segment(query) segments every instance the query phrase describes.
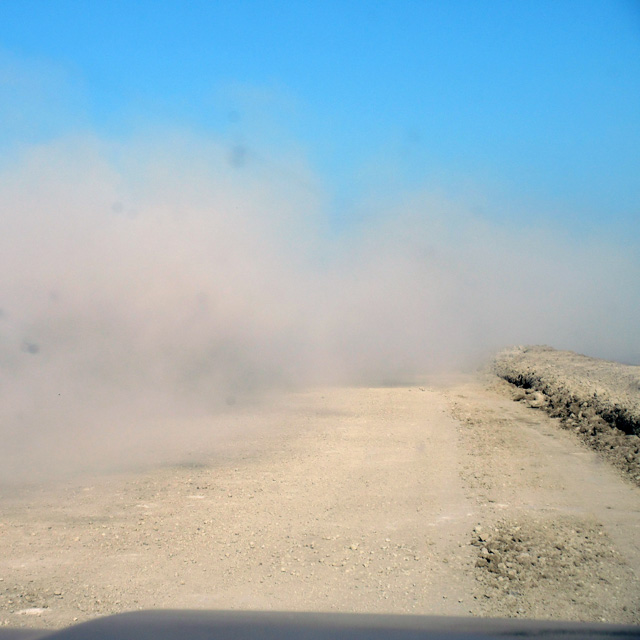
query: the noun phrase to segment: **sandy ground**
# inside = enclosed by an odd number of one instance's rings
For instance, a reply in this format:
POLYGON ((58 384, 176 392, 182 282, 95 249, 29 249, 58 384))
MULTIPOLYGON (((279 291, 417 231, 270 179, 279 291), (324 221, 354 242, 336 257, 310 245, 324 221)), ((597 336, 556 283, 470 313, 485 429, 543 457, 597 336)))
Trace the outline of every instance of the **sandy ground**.
MULTIPOLYGON (((269 405, 269 428, 190 463, 27 488, 4 487, 0 499, 0 624, 12 626, 60 627, 101 615, 142 608, 193 608, 373 612, 526 617, 640 623, 640 491, 544 412, 513 401, 508 383, 485 374, 466 378, 434 379, 408 387, 323 389, 283 396, 269 405)), ((257 419, 248 408, 243 420, 257 419)))
POLYGON ((633 366, 592 358, 572 352, 557 350, 542 346, 521 347, 504 350, 495 357, 492 368, 496 374, 514 385, 512 397, 534 408, 541 409, 560 420, 561 427, 572 430, 587 445, 597 451, 610 463, 619 469, 630 480, 640 487, 640 366, 633 366))

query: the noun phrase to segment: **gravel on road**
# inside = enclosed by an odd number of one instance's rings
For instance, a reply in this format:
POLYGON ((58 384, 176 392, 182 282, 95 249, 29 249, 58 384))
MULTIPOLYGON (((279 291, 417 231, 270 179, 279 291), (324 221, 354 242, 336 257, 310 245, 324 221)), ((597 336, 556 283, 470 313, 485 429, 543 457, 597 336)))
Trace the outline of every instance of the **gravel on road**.
POLYGON ((640 492, 553 418, 529 402, 513 402, 514 386, 494 375, 439 376, 398 387, 327 388, 280 395, 265 405, 234 406, 234 424, 255 425, 227 444, 212 431, 216 446, 163 465, 21 486, 0 485, 0 624, 12 627, 60 627, 106 614, 148 608, 326 611, 516 617, 640 623, 640 492))

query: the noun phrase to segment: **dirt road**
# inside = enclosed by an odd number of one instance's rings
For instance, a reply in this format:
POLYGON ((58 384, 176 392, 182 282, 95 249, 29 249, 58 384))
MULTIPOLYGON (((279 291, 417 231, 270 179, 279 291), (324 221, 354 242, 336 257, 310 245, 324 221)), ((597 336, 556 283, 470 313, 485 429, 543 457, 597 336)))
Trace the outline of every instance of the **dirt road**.
POLYGON ((640 491, 541 411, 513 402, 506 382, 480 375, 466 378, 436 379, 408 387, 325 389, 282 396, 259 409, 245 408, 240 421, 259 420, 271 426, 189 463, 32 488, 4 487, 0 501, 0 624, 15 626, 56 627, 114 612, 155 607, 383 612, 453 615, 483 615, 640 622, 640 491))

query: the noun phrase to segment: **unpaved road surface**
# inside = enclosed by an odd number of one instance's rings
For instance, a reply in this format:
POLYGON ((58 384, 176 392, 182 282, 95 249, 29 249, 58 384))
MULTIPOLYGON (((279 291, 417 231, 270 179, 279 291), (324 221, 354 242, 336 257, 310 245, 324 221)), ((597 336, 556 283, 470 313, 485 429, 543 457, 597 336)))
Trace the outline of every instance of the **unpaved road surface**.
MULTIPOLYGON (((140 608, 193 608, 334 611, 496 616, 640 622, 640 490, 544 412, 513 401, 508 383, 486 374, 464 378, 438 378, 407 387, 322 389, 282 396, 260 409, 260 420, 273 426, 199 458, 197 462, 33 487, 4 487, 0 501, 0 624, 12 626, 59 627, 96 616, 140 608)), ((258 419, 248 407, 241 420, 258 419)))

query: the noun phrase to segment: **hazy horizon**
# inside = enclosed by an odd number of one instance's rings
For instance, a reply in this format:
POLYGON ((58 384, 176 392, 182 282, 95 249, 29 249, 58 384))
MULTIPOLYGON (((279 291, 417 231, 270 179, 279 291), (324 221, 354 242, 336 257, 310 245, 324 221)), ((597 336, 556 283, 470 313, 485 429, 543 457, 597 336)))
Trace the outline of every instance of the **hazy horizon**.
POLYGON ((637 180, 640 100, 633 70, 640 71, 640 43, 633 40, 632 7, 626 3, 598 4, 535 5, 482 4, 489 14, 460 1, 447 10, 434 3, 381 4, 369 12, 359 3, 330 4, 339 20, 317 4, 305 11, 276 3, 240 3, 236 13, 222 5, 165 3, 87 8, 72 19, 74 2, 6 2, 0 10, 0 299, 0 394, 5 476, 17 472, 23 463, 46 466, 48 453, 87 439, 87 451, 111 441, 116 457, 134 428, 149 438, 160 421, 197 421, 265 390, 317 384, 375 384, 475 366, 495 350, 515 344, 541 344, 640 365, 640 193, 637 180), (328 39, 325 53, 312 53, 303 36, 314 26, 328 39), (484 28, 506 34, 502 42, 482 38, 484 28), (289 23, 268 12, 269 6, 282 8, 289 23), (106 26, 121 18, 121 30, 111 33, 106 26), (571 13, 585 6, 576 25, 571 13))

